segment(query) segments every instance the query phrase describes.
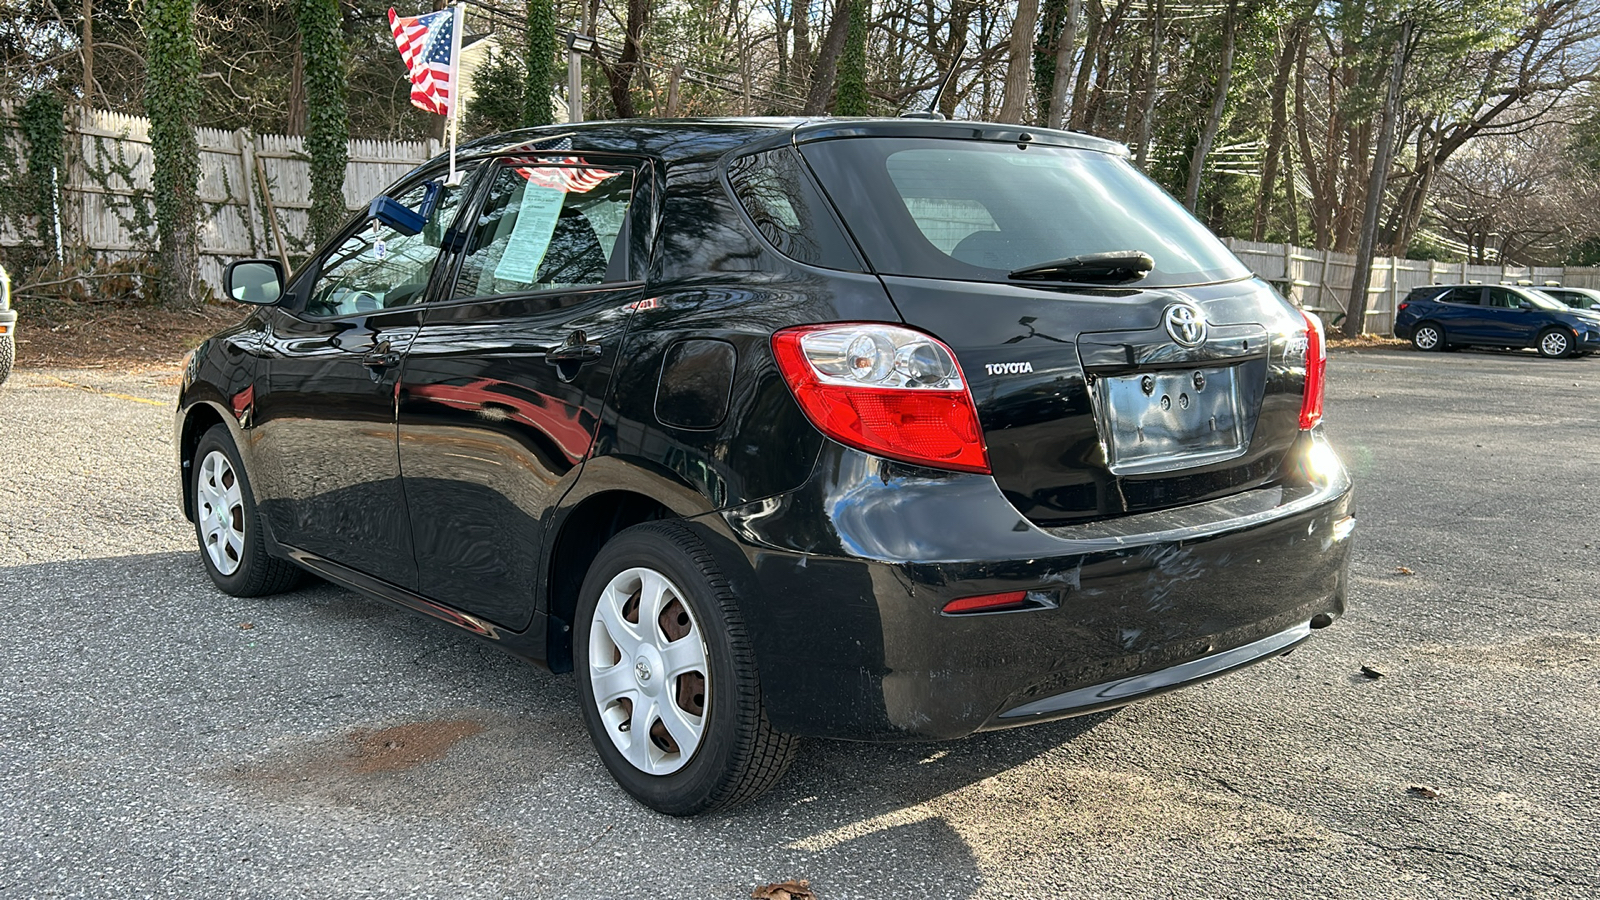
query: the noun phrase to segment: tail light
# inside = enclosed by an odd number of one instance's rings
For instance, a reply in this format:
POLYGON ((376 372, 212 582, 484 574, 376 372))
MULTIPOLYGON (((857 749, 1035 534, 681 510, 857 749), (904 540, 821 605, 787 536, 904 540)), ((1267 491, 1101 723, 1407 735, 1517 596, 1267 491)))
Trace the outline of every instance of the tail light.
POLYGON ((1306 347, 1304 392, 1298 427, 1302 430, 1309 430, 1321 422, 1324 406, 1326 363, 1327 359, 1325 335, 1321 320, 1315 314, 1301 310, 1306 326, 1306 347))
POLYGON ((1398 303, 1397 312, 1402 312, 1409 307, 1409 301, 1398 303))
POLYGON ((781 330, 772 337, 776 364, 809 421, 827 436, 843 444, 884 457, 930 467, 988 474, 990 468, 975 405, 953 354, 947 346, 926 334, 893 325, 863 323, 803 326, 781 330))

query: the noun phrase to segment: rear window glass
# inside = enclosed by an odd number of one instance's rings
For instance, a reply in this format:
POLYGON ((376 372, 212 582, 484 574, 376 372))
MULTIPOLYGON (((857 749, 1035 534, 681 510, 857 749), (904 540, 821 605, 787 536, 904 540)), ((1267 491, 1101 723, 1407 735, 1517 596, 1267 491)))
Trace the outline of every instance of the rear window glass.
POLYGON ((1121 157, 1093 150, 957 140, 890 138, 849 138, 802 145, 801 149, 873 266, 879 273, 964 280, 1005 281, 1011 269, 1092 253, 1140 250, 1155 259, 1155 268, 1138 286, 1175 286, 1246 278, 1250 271, 1173 199, 1121 157))
POLYGON ((859 262, 846 237, 826 208, 826 203, 804 174, 802 161, 789 149, 781 148, 739 158, 730 166, 729 177, 735 194, 760 233, 783 255, 803 263, 837 269, 859 270, 859 262))

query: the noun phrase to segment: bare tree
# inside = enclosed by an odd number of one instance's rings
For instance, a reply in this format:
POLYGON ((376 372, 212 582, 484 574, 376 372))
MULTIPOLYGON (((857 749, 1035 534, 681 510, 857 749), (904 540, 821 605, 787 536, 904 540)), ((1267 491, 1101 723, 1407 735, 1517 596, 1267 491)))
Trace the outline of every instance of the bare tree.
POLYGON ((1016 124, 1025 122, 1032 74, 1031 55, 1031 41, 1036 29, 1039 5, 1037 0, 1017 0, 1017 8, 1010 37, 1003 98, 998 117, 999 121, 1016 124))

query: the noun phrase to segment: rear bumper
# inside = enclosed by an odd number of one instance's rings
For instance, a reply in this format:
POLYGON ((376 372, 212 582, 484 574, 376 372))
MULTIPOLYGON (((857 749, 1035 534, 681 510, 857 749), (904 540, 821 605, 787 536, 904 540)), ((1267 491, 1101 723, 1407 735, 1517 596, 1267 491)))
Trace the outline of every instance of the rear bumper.
POLYGON ((1307 436, 1297 448, 1299 479, 1291 486, 1261 489, 1220 501, 1093 525, 1043 530, 1024 520, 988 476, 939 473, 897 465, 835 446, 826 451, 810 482, 794 493, 700 518, 725 555, 756 650, 769 717, 777 729, 800 734, 878 740, 945 738, 1093 712, 1204 680, 1287 651, 1344 612, 1351 528, 1349 479, 1320 436, 1307 436), (948 615, 942 609, 954 598, 1026 590, 1032 608, 1002 613, 948 615))

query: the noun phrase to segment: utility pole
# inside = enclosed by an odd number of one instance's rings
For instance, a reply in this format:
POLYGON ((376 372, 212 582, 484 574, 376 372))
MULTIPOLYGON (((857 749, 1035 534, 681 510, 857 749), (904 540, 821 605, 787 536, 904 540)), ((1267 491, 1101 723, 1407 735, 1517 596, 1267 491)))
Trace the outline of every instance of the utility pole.
POLYGON ((1372 264, 1375 256, 1376 232, 1393 151, 1394 135, 1400 102, 1399 97, 1408 47, 1413 25, 1409 19, 1401 23, 1395 46, 1393 65, 1383 110, 1372 175, 1369 183, 1358 245, 1356 265, 1342 330, 1345 337, 1356 337, 1363 333, 1368 301, 1372 264))

